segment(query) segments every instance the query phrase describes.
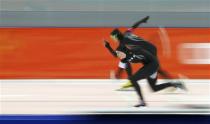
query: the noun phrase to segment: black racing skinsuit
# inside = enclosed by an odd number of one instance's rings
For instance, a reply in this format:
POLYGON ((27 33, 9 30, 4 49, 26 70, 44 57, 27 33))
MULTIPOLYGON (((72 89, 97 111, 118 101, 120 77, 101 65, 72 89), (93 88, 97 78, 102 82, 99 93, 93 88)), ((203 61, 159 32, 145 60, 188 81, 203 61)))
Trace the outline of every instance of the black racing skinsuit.
POLYGON ((137 63, 142 63, 143 65, 143 67, 139 69, 136 73, 129 77, 129 79, 131 82, 140 98, 140 100, 144 101, 143 95, 142 95, 139 84, 138 85, 137 81, 143 79, 147 79, 147 80, 151 87, 153 91, 158 91, 167 87, 175 86, 171 83, 166 83, 157 85, 156 83, 157 81, 157 75, 154 74, 158 71, 159 65, 159 63, 156 56, 155 56, 151 53, 138 45, 129 44, 125 44, 121 43, 117 49, 117 50, 125 53, 126 54, 126 58, 122 60, 126 62, 137 63), (154 76, 151 76, 152 75, 154 76))
MULTIPOLYGON (((149 42, 145 40, 140 37, 135 35, 130 31, 126 31, 124 34, 124 37, 122 41, 121 42, 121 43, 133 46, 140 46, 144 49, 150 52, 152 55, 157 57, 157 50, 156 46, 149 42)), ((159 67, 158 71, 158 75, 159 73, 163 78, 170 79, 172 78, 170 74, 166 71, 164 70, 160 67, 159 67)), ((132 69, 130 69, 128 68, 132 66, 128 66, 127 69, 127 70, 131 70, 131 74, 132 73, 132 69)))
MULTIPOLYGON (((123 46, 120 45, 125 44, 132 46, 140 46, 144 48, 144 49, 148 51, 153 55, 157 56, 157 49, 154 45, 135 35, 130 31, 127 31, 124 33, 124 37, 122 41, 116 50, 120 50, 118 49, 123 46)), ((132 70, 131 67, 130 62, 125 60, 126 59, 121 60, 122 63, 127 63, 126 72, 127 70, 128 78, 130 78, 132 74, 132 70)))

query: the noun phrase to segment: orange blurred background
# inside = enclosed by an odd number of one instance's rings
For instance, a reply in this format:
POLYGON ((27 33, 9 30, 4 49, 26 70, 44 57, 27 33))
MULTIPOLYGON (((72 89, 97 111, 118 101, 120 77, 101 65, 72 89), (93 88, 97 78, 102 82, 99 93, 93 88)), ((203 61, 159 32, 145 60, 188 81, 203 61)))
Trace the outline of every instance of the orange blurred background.
MULTIPOLYGON (((97 79, 110 78, 110 72, 118 67, 118 59, 112 57, 110 53, 104 47, 102 42, 103 38, 109 40, 112 46, 116 47, 109 37, 109 34, 113 28, 0 28, 0 79, 15 79, 19 78, 28 79, 71 78, 80 79, 97 79)), ((181 46, 184 44, 188 43, 192 44, 209 43, 210 39, 210 28, 138 28, 135 33, 145 39, 153 43, 157 46, 159 59, 163 69, 169 71, 176 79, 180 74, 189 78, 198 79, 210 79, 210 70, 209 63, 186 63, 181 59, 189 57, 193 59, 197 59, 196 56, 192 55, 194 50, 192 48, 183 50, 181 46)), ((207 49, 197 55, 202 57, 207 60, 210 58, 208 53, 209 49, 207 49)), ((139 65, 134 65, 135 70, 139 68, 139 65)), ((125 30, 125 27, 120 30, 125 30)))

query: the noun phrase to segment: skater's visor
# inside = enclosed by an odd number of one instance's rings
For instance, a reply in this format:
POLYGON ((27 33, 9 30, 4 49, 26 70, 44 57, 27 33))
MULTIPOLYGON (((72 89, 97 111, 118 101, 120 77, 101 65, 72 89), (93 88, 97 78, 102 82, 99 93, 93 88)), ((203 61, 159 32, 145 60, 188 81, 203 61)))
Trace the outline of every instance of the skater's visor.
POLYGON ((116 35, 112 35, 110 36, 113 40, 118 41, 118 39, 116 35))

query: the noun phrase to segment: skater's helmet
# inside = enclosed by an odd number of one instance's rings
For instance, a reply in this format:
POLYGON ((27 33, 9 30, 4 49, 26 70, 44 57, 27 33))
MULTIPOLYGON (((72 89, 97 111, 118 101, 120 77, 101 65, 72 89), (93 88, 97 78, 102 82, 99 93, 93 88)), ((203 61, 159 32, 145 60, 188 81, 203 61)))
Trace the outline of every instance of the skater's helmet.
POLYGON ((123 37, 123 34, 121 33, 119 29, 115 28, 110 34, 113 39, 115 40, 122 41, 123 37))

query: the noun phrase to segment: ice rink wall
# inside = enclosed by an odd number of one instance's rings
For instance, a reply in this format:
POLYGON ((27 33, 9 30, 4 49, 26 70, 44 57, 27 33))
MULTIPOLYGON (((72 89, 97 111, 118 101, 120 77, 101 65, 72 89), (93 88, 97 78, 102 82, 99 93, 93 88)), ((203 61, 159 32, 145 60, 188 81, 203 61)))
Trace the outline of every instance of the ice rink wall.
MULTIPOLYGON (((176 78, 181 75, 182 76, 195 79, 210 79, 210 9, 209 11, 210 4, 210 0, 178 0, 174 1, 166 0, 145 0, 141 1, 131 0, 76 0, 15 0, 0 0, 0 79, 7 79, 28 78, 36 79, 61 78, 90 79, 105 79, 110 78, 111 71, 116 69, 119 60, 112 57, 103 45, 102 39, 104 38, 110 41, 114 48, 116 46, 109 37, 109 33, 117 26, 123 31, 130 26, 136 21, 148 15, 151 17, 147 24, 142 25, 142 27, 137 29, 135 33, 145 39, 155 44, 158 49, 158 55, 162 68, 168 71, 176 78)), ((134 71, 142 65, 134 64, 134 71)))

